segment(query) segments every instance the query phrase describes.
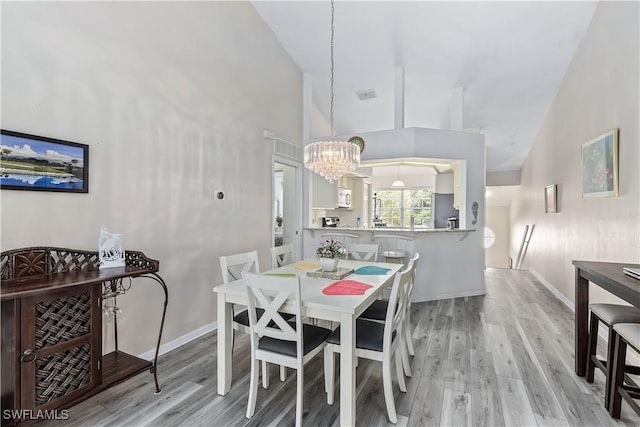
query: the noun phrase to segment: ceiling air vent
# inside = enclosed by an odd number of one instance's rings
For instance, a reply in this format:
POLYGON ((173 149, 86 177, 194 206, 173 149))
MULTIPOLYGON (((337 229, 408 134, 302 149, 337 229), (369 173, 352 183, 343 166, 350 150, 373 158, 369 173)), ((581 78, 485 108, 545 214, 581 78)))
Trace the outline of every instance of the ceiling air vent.
POLYGON ((356 94, 361 101, 372 99, 377 97, 377 95, 374 89, 367 89, 369 90, 356 91, 356 94))

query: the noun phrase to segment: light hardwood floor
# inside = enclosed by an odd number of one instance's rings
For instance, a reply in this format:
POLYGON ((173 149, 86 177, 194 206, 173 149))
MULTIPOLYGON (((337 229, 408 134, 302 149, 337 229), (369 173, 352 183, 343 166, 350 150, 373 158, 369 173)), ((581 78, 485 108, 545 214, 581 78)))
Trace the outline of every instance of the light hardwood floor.
MULTIPOLYGON (((574 314, 526 271, 488 269, 485 276, 487 292, 485 296, 453 299, 412 304, 412 320, 415 331, 416 356, 410 359, 414 377, 408 379, 406 394, 393 385, 400 425, 419 426, 640 426, 640 420, 623 401, 622 420, 612 420, 603 407, 604 376, 597 372, 594 384, 589 384, 573 373, 574 314)), ((70 418, 64 425, 242 426, 247 425, 293 425, 295 414, 295 373, 291 371, 286 382, 279 382, 277 367, 271 366, 270 390, 259 389, 255 415, 250 421, 245 418, 249 377, 249 340, 245 334, 237 334, 234 352, 232 388, 227 396, 218 396, 216 392, 216 334, 210 334, 161 357, 159 364, 159 376, 163 393, 155 396, 151 374, 143 374, 104 392, 70 409, 70 418)), ((361 360, 357 372, 357 422, 359 426, 387 425, 380 363, 361 360)), ((322 356, 306 366, 303 423, 310 426, 339 425, 339 404, 327 405, 324 390, 322 356)), ((602 342, 598 352, 605 354, 602 342)))

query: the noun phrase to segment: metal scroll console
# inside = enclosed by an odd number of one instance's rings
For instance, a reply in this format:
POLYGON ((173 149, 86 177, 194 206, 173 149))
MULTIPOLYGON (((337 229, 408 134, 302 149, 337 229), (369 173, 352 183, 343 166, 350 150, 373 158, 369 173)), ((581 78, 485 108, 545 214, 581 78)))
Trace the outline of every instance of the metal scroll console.
POLYGON ((3 411, 2 425, 30 421, 29 416, 44 411, 71 406, 115 384, 148 370, 153 374, 156 394, 161 391, 157 376, 157 363, 168 301, 168 288, 158 273, 159 261, 147 257, 140 251, 126 251, 125 266, 99 270, 98 252, 50 247, 31 247, 1 252, 0 257, 0 297, 2 321, 2 408, 19 411, 3 411), (102 322, 104 302, 111 299, 116 308, 116 298, 128 292, 133 278, 150 278, 160 285, 165 295, 154 358, 152 362, 128 354, 118 349, 117 315, 113 315, 114 327, 115 351, 102 355, 102 322), (18 414, 18 418, 4 417, 5 413, 18 414))

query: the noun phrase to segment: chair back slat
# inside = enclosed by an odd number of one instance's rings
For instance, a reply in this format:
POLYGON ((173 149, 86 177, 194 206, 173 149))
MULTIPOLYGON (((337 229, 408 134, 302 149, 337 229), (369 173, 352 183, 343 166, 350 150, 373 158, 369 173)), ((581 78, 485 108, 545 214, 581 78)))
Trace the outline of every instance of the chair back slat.
MULTIPOLYGON (((252 339, 257 339, 264 336, 289 341, 297 341, 300 347, 302 342, 302 324, 300 294, 300 284, 298 276, 287 277, 263 275, 245 272, 243 277, 247 290, 249 317, 252 339), (278 311, 288 302, 293 302, 297 325, 295 329, 278 311), (264 313, 258 317, 257 307, 264 309, 264 313)), ((298 354, 302 354, 299 347, 298 354)))
POLYGON ((407 294, 413 268, 413 258, 407 267, 403 270, 397 273, 394 279, 387 309, 386 319, 384 331, 384 346, 390 346, 392 341, 393 332, 397 331, 400 333, 405 314, 405 308, 407 301, 407 294))
POLYGON ((379 246, 378 244, 367 244, 351 243, 349 247, 349 253, 352 259, 362 261, 377 261, 379 246))
POLYGON ((291 264, 293 261, 293 244, 289 244, 270 248, 270 251, 272 259, 272 268, 276 268, 285 266, 291 264))
POLYGON ((403 253, 408 255, 411 251, 414 239, 411 237, 399 235, 375 235, 373 238, 374 242, 379 243, 381 252, 383 255, 387 252, 392 254, 396 253, 397 254, 403 253))
POLYGON ((242 279, 242 274, 245 272, 250 272, 259 273, 259 267, 257 251, 252 251, 250 252, 242 253, 233 255, 223 256, 219 258, 223 282, 226 284, 233 281, 242 279))
POLYGON ((407 304, 409 304, 415 282, 417 268, 420 255, 416 252, 409 265, 412 265, 411 278, 411 280, 408 287, 407 294, 407 304))

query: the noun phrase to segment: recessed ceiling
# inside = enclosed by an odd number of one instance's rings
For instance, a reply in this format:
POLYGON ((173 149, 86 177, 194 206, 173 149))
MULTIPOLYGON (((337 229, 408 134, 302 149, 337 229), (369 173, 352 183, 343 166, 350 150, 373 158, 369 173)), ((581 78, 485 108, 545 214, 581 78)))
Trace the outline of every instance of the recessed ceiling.
MULTIPOLYGON (((337 134, 352 134, 394 128, 394 81, 397 67, 402 67, 404 76, 404 127, 450 129, 451 93, 454 88, 464 87, 463 129, 485 134, 488 171, 507 171, 520 169, 597 6, 597 2, 524 2, 336 1, 335 8, 335 108, 334 126, 337 134), (375 87, 376 98, 360 101, 355 93, 375 87)), ((329 117, 329 87, 330 1, 255 1, 253 5, 302 71, 311 76, 313 102, 325 116, 329 117)))

